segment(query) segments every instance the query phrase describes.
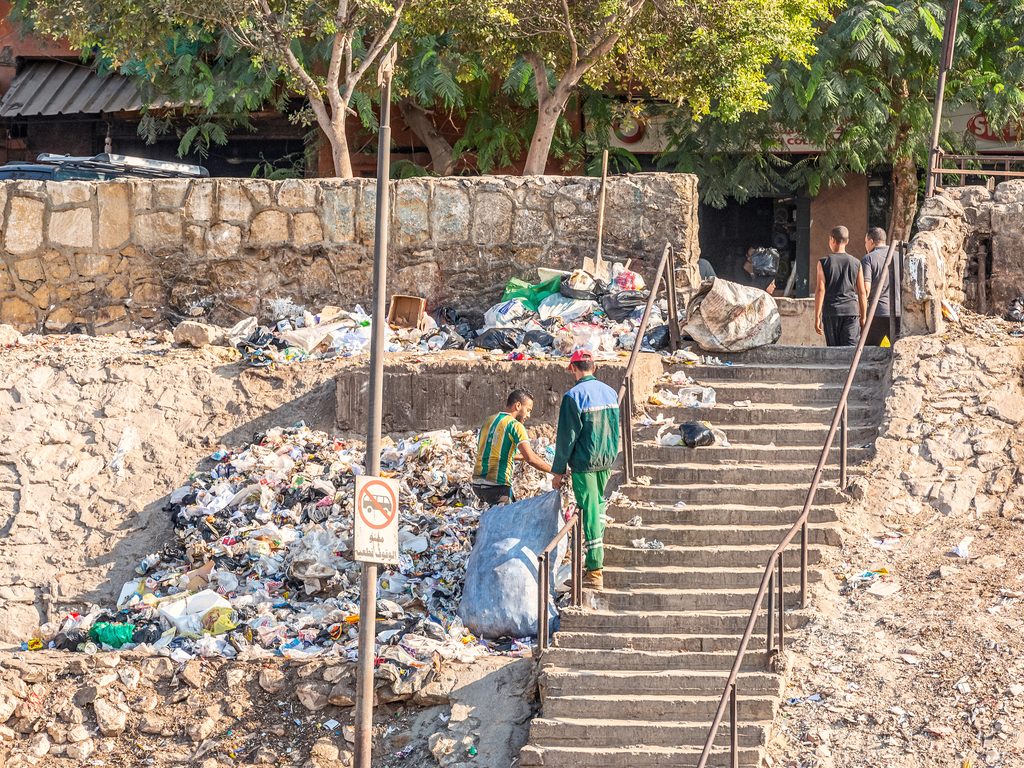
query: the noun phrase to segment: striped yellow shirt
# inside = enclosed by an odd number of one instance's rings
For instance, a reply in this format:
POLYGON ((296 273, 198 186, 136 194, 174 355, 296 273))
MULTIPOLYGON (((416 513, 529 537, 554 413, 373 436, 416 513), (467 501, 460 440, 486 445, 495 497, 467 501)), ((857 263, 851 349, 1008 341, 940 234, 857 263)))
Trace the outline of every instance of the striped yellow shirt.
POLYGON ((481 428, 478 444, 476 463, 474 473, 474 480, 486 480, 499 485, 511 485, 513 470, 513 461, 520 443, 529 440, 526 428, 510 414, 502 412, 495 415, 486 420, 481 428))

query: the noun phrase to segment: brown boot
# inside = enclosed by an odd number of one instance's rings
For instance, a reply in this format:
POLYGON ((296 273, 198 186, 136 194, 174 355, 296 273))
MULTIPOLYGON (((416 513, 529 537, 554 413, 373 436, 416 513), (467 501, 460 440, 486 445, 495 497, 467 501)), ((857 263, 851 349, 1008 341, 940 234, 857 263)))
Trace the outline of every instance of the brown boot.
POLYGON ((603 575, 602 570, 598 569, 598 570, 587 571, 584 576, 582 584, 584 589, 590 589, 599 590, 603 589, 603 575))

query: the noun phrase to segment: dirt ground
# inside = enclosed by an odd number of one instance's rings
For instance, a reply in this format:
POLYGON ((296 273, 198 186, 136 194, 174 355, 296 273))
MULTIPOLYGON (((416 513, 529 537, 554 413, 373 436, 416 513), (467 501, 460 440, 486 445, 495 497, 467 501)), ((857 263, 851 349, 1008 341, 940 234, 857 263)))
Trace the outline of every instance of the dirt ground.
POLYGON ((1024 465, 1024 339, 1009 337, 1006 323, 969 316, 943 337, 914 337, 898 342, 886 418, 876 456, 853 491, 867 494, 843 515, 848 532, 843 549, 830 554, 827 565, 834 577, 818 587, 810 626, 789 636, 790 681, 769 758, 771 765, 789 768, 972 768, 976 766, 1024 767, 1024 485, 1021 478, 1024 465))

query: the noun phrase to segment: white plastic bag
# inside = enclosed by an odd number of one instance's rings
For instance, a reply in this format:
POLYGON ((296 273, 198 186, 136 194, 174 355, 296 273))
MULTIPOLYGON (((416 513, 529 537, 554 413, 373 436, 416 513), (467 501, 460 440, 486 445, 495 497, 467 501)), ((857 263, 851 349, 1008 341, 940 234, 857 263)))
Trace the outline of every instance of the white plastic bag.
POLYGON ((515 298, 495 305, 488 309, 484 316, 484 328, 496 328, 515 327, 517 320, 522 319, 531 312, 520 299, 515 298))

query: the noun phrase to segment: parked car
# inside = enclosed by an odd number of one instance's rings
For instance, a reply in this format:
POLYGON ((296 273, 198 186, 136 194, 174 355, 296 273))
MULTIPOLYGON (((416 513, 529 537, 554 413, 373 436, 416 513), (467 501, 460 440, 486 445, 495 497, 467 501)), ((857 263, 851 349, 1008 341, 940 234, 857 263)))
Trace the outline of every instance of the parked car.
POLYGON ((0 180, 24 179, 57 181, 66 180, 105 180, 125 177, 140 178, 198 178, 209 177, 209 171, 201 166, 183 163, 147 159, 116 154, 104 153, 89 157, 79 157, 44 153, 38 156, 35 163, 13 162, 0 166, 0 180))

